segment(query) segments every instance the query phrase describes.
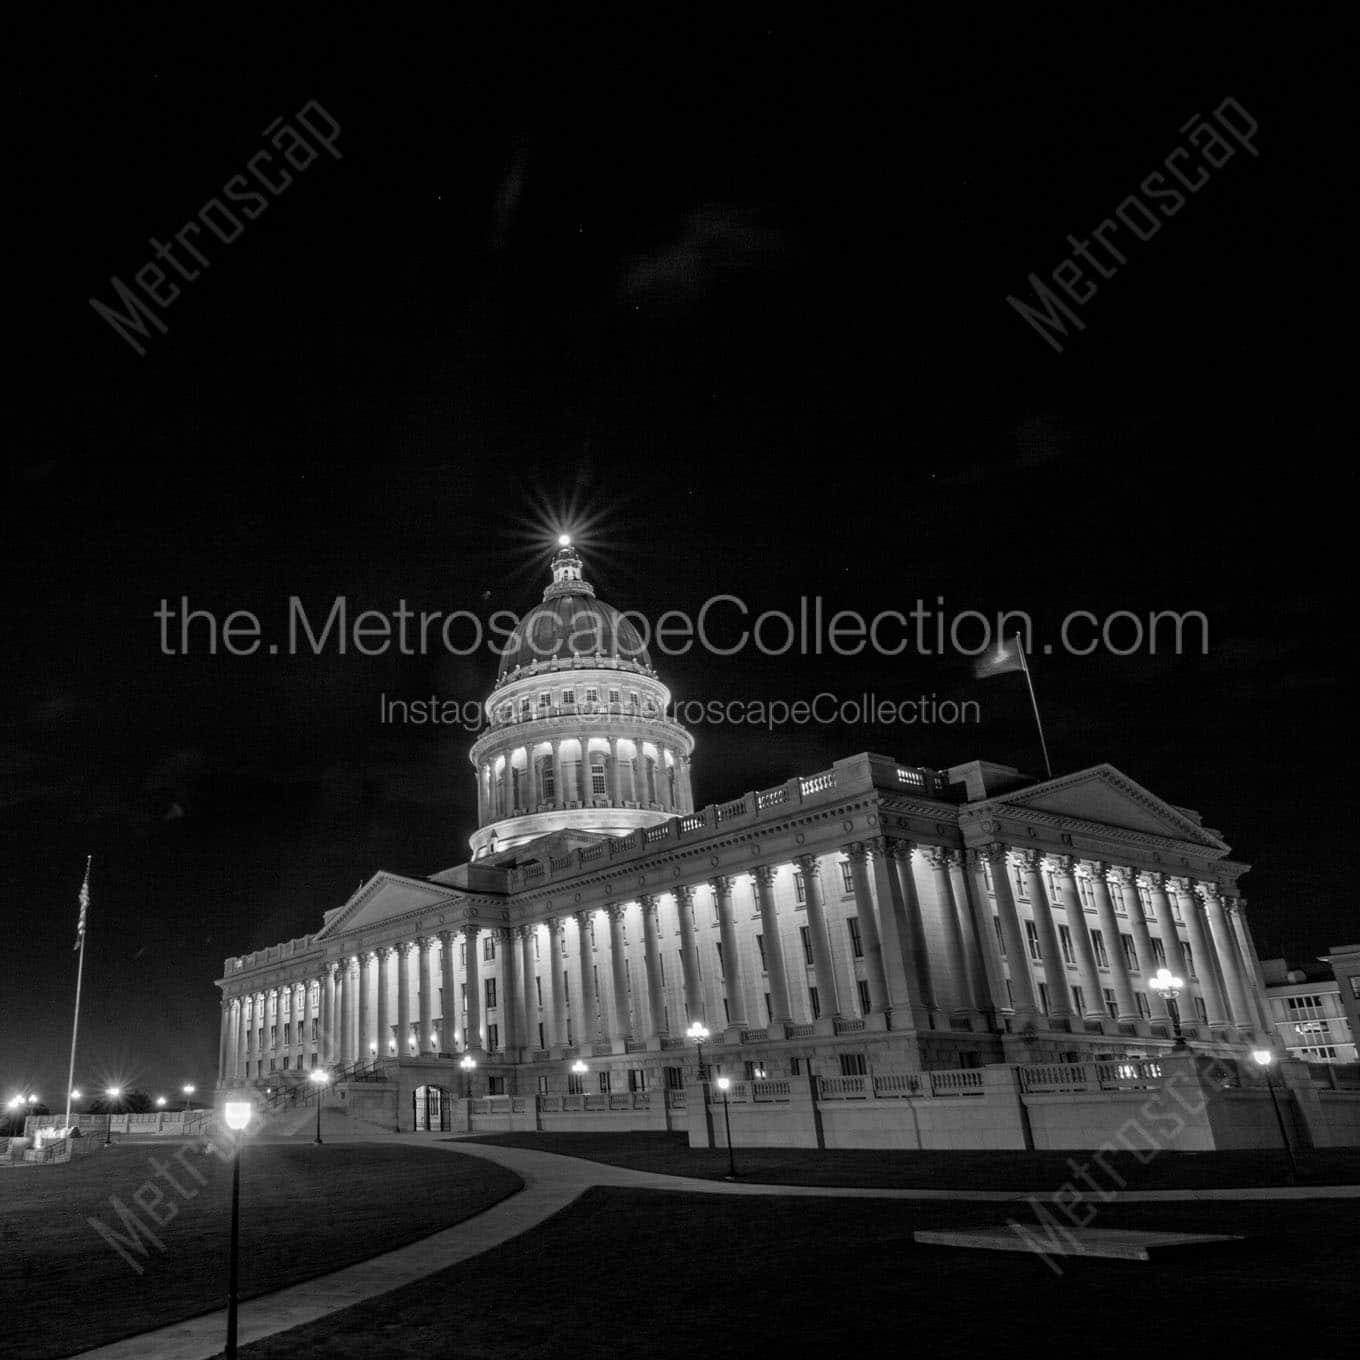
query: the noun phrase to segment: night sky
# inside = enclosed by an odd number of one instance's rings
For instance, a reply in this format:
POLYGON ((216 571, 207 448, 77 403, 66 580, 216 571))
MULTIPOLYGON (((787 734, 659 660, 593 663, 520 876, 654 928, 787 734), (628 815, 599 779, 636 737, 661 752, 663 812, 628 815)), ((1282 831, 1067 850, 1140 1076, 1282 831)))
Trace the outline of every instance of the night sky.
MULTIPOLYGON (((1027 609, 1049 633, 1068 610, 1203 610, 1210 626, 1207 656, 1036 657, 1035 678, 1059 772, 1107 760, 1171 802, 1198 809, 1254 869, 1244 884, 1261 950, 1303 961, 1357 933, 1348 854, 1350 722, 1343 717, 1355 474, 1337 398, 1353 383, 1351 325, 1337 312, 1346 165, 1335 36, 1320 19, 1283 33, 1241 14, 1205 33, 1130 18, 1039 32, 1032 17, 825 23, 490 25, 374 7, 367 18, 231 19, 194 31, 120 12, 101 27, 39 31, 18 42, 9 361, 18 426, 7 468, 0 822, 5 923, 0 1019, 0 1096, 27 1086, 57 1104, 66 1077, 77 891, 86 853, 95 855, 79 1082, 165 1090, 214 1080, 222 959, 308 932, 377 868, 424 875, 463 861, 476 805, 464 731, 380 724, 379 697, 480 699, 494 680, 496 657, 163 656, 154 612, 162 600, 257 612, 276 633, 292 594, 310 607, 524 610, 540 597, 555 532, 574 531, 600 595, 651 616, 731 591, 759 613, 820 594, 832 609, 1027 609), (1053 270, 1179 144, 1182 125, 1233 97, 1259 122, 1258 157, 1238 150, 1146 244, 1122 235, 1125 256, 1056 353, 1004 300, 1053 270), (216 193, 310 100, 339 122, 338 158, 322 153, 230 244, 203 240, 208 265, 163 312, 140 357, 94 311, 216 193)), ((1023 686, 1015 675, 977 682, 960 656, 766 658, 656 658, 682 698, 934 695, 981 702, 978 726, 695 727, 697 800, 723 800, 868 748, 937 768, 977 757, 1042 770, 1023 686)))

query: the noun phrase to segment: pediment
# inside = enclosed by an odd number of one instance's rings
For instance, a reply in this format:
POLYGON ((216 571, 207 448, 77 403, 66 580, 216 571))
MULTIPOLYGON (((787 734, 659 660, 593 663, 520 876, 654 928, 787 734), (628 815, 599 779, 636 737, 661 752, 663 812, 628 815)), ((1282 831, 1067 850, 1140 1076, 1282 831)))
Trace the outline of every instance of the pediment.
POLYGON ((1127 831, 1184 842, 1225 854, 1230 847, 1219 837, 1182 810, 1161 799, 1111 765, 1105 764, 1020 789, 993 801, 1017 810, 1025 809, 1076 822, 1095 823, 1127 831))
POLYGON ((367 929, 409 914, 456 902, 462 896, 441 885, 380 871, 360 887, 352 897, 337 911, 329 914, 324 926, 315 938, 319 941, 367 929))

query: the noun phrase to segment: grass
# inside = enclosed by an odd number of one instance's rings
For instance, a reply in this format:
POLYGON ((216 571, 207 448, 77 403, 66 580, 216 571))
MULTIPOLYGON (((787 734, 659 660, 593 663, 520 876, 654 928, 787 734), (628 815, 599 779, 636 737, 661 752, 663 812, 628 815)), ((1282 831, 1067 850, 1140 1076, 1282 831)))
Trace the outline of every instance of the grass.
MULTIPOLYGON (((179 1146, 127 1145, 113 1147, 66 1166, 14 1168, 0 1172, 0 1303, 7 1353, 37 1360, 61 1356, 225 1305, 231 1167, 215 1157, 187 1152, 181 1166, 172 1161, 179 1146), (87 1220, 96 1217, 126 1238, 132 1237, 109 1201, 114 1195, 150 1227, 152 1220, 137 1208, 133 1197, 149 1183, 142 1200, 165 1224, 154 1229, 165 1250, 144 1240, 124 1258, 87 1220), (169 1175, 195 1197, 185 1198, 152 1170, 151 1157, 169 1165, 169 1175), (188 1166, 207 1180, 200 1186, 188 1166), (166 1198, 154 1201, 155 1186, 166 1198)), ((522 1183, 513 1173, 478 1160, 421 1147, 308 1145, 254 1145, 244 1155, 241 1180, 241 1294, 246 1298, 322 1274, 450 1226, 513 1193, 522 1183)))
MULTIPOLYGON (((1052 1191, 1072 1176, 1069 1157, 1084 1165, 1093 1154, 1078 1152, 983 1152, 737 1148, 735 1154, 740 1179, 759 1183, 886 1188, 936 1188, 1052 1191)), ((729 1171, 726 1149, 690 1149, 685 1133, 640 1132, 619 1134, 522 1132, 484 1135, 465 1140, 553 1152, 637 1170, 708 1179, 723 1179, 729 1171)), ((1130 1190, 1228 1188, 1285 1183, 1288 1164, 1284 1152, 1163 1153, 1144 1166, 1130 1152, 1106 1159, 1130 1190)), ((1316 1184, 1360 1184, 1360 1149, 1339 1149, 1310 1154, 1300 1159, 1301 1182, 1316 1184)), ((1115 1184, 1096 1170, 1103 1187, 1115 1184)))
POLYGON ((1177 1350, 1259 1353, 1270 1345, 1341 1354, 1353 1333, 1344 1305, 1360 1272, 1354 1201, 1106 1206, 1096 1225, 1245 1234, 1246 1241, 1185 1250, 1149 1262, 1065 1261, 1058 1276, 1037 1256, 916 1246, 914 1229, 1004 1224, 1005 1206, 966 1203, 778 1197, 743 1198, 595 1188, 535 1231, 447 1271, 243 1349, 248 1360, 402 1360, 456 1354, 463 1360, 645 1355, 650 1360, 694 1360, 694 1356, 940 1354, 1032 1353, 1145 1357, 1173 1338, 1177 1350))

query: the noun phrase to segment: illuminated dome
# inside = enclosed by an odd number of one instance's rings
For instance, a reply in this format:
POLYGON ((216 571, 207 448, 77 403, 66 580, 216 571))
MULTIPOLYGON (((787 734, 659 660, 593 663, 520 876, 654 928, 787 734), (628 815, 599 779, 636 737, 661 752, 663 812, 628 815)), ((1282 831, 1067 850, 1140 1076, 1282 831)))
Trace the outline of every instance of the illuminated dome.
POLYGON ((647 673, 653 668, 638 629, 614 607, 596 598, 593 587, 582 579, 580 558, 569 544, 556 553, 552 563, 553 581, 545 590, 542 603, 526 614, 505 644, 498 675, 498 684, 516 671, 579 659, 597 659, 634 666, 647 673))

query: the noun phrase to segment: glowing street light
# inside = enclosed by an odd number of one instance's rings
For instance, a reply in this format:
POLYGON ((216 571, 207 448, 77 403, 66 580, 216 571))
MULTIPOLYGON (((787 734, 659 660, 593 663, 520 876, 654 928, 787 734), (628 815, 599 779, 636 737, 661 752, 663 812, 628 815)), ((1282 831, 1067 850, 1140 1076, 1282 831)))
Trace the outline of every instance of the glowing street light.
POLYGON ((731 1080, 726 1076, 718 1076, 717 1085, 722 1094, 725 1122, 726 1138, 729 1155, 729 1173, 725 1179, 731 1180, 737 1178, 732 1142, 728 1093, 731 1085, 731 1080))
POLYGON ((698 1079, 703 1082, 704 1076, 704 1067, 702 1057, 702 1044, 710 1038, 710 1032, 701 1022, 696 1020, 689 1027, 686 1032, 686 1037, 696 1044, 698 1069, 698 1079))
POLYGON ((190 1099, 194 1094, 196 1090, 196 1086, 191 1083, 186 1083, 181 1087, 184 1098, 184 1108, 186 1112, 189 1107, 190 1099))
POLYGON ((1264 1072, 1280 1134, 1290 1165, 1290 1181, 1297 1179, 1298 1169, 1294 1151, 1286 1127, 1273 1082, 1272 1071, 1275 1055, 1271 1049, 1254 1049, 1252 1053, 1252 1058, 1264 1072))
POLYGON ((322 1145, 321 1124, 321 1113, 324 1091, 330 1080, 329 1073, 323 1068, 313 1068, 310 1073, 310 1080, 316 1087, 316 1129, 314 1141, 316 1145, 322 1145))
POLYGON ((120 1087, 115 1086, 106 1089, 106 1129, 105 1146, 111 1145, 111 1131, 112 1103, 120 1099, 122 1092, 120 1087))
POLYGON ((155 1098, 155 1103, 158 1109, 163 1109, 166 1105, 166 1098, 163 1096, 159 1096, 155 1098))
POLYGON ((465 1098, 470 1099, 471 1093, 471 1075, 477 1064, 476 1060, 470 1055, 465 1055, 460 1061, 459 1065, 465 1075, 465 1098))
POLYGON ((225 1354, 226 1360, 237 1360, 239 1256, 239 1218, 240 1162, 243 1143, 240 1136, 248 1125, 253 1114, 253 1105, 248 1101, 227 1101, 224 1107, 224 1118, 229 1128, 238 1135, 233 1163, 230 1233, 229 1289, 225 1354))
POLYGON ((1177 999, 1185 986, 1184 979, 1171 973, 1166 967, 1161 967, 1153 978, 1149 979, 1149 986, 1165 999, 1172 1019, 1176 1050, 1186 1050, 1188 1046, 1184 1038, 1177 999))

